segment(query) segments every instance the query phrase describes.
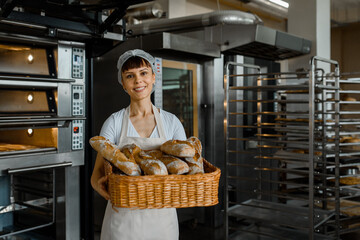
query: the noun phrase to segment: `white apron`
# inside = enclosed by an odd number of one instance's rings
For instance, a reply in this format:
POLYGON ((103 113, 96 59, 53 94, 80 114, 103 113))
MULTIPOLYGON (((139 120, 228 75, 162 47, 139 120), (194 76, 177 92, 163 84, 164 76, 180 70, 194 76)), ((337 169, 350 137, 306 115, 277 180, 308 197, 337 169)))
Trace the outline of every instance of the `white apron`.
MULTIPOLYGON (((103 222, 101 234, 101 240, 178 240, 179 236, 178 222, 176 210, 175 208, 152 209, 140 209, 116 208, 117 212, 113 210, 112 204, 108 201, 103 222)), ((127 108, 124 114, 121 133, 118 146, 121 148, 125 145, 134 143, 142 149, 146 150, 153 149, 159 149, 160 145, 166 141, 165 133, 160 115, 155 106, 152 106, 160 138, 127 137, 128 126, 130 121, 129 117, 130 107, 127 108)))

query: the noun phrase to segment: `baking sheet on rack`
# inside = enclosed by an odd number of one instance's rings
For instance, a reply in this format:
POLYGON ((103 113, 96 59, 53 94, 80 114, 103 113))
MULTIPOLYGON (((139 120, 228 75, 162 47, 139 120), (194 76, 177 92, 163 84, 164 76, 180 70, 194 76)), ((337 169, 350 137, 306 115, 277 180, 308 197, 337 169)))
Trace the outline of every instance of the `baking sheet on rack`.
MULTIPOLYGON (((353 216, 360 216, 360 202, 356 201, 347 200, 345 199, 340 199, 340 212, 345 215, 348 216, 352 217, 353 216)), ((327 201, 327 209, 330 210, 335 210, 335 202, 332 200, 334 199, 328 199, 332 201, 327 201)), ((317 206, 322 207, 322 205, 320 204, 316 204, 317 206)), ((359 190, 360 192, 360 189, 359 190)))

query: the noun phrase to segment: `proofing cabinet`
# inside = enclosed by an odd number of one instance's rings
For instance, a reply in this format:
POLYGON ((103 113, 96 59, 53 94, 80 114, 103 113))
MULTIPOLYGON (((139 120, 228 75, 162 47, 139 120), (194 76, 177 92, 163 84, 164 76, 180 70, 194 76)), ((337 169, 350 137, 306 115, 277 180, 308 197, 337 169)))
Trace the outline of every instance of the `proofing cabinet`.
POLYGON ((225 200, 225 217, 226 239, 288 239, 290 235, 292 239, 340 239, 343 234, 359 230, 360 191, 358 187, 360 178, 358 166, 360 165, 359 126, 359 112, 356 108, 360 102, 359 91, 353 86, 360 83, 357 79, 345 78, 340 75, 339 64, 335 61, 313 56, 307 69, 296 72, 262 73, 260 66, 226 62, 224 80, 225 98, 224 102, 225 110, 224 118, 226 195, 225 200), (319 65, 334 69, 334 72, 326 72, 319 65))

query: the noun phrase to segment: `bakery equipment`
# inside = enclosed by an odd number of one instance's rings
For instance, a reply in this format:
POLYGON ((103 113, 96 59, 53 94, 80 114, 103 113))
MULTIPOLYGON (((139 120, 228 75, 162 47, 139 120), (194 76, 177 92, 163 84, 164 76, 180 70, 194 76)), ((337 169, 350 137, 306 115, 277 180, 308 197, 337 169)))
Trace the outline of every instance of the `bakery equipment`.
MULTIPOLYGON (((226 215, 225 219, 227 239, 263 239, 282 239, 291 234, 291 239, 339 239, 343 234, 359 230, 357 226, 359 219, 355 215, 359 200, 358 175, 357 165, 359 152, 351 148, 346 144, 357 145, 355 141, 351 143, 345 143, 345 138, 356 135, 359 122, 354 108, 345 109, 349 101, 342 101, 343 94, 350 94, 344 90, 345 86, 355 82, 341 78, 337 61, 314 57, 310 61, 309 71, 263 73, 260 66, 234 62, 227 62, 224 78, 225 94, 225 114, 226 172, 226 215), (328 74, 318 67, 318 63, 326 63, 334 68, 334 73, 328 74)), ((357 93, 353 85, 351 92, 357 93)))
POLYGON ((1 186, 0 193, 0 238, 21 237, 29 237, 33 235, 46 236, 50 239, 80 239, 80 168, 84 163, 85 112, 86 108, 85 89, 85 43, 60 41, 52 39, 8 36, 1 35, 0 46, 0 179, 1 186))

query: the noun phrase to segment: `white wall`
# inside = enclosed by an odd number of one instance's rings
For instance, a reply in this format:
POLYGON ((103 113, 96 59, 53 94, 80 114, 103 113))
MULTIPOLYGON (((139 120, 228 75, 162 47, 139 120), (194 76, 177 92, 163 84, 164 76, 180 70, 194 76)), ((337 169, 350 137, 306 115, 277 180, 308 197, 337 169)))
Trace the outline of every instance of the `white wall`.
MULTIPOLYGON (((288 15, 288 33, 300 36, 312 41, 312 47, 310 55, 295 58, 288 61, 289 65, 289 70, 292 71, 302 67, 309 68, 309 60, 311 56, 318 56, 329 59, 331 55, 331 39, 330 4, 330 0, 289 0, 290 5, 288 15)), ((323 69, 324 67, 326 72, 330 71, 327 65, 322 65, 323 69)))

